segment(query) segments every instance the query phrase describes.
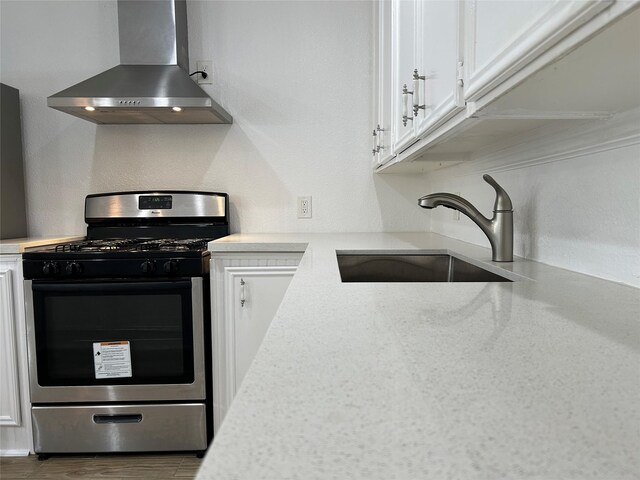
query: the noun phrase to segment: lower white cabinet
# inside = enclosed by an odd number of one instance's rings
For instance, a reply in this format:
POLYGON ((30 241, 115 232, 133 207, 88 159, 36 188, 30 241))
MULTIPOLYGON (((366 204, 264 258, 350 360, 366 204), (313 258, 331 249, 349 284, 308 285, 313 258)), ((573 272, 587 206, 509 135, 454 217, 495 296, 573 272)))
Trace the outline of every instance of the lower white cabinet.
POLYGON ((245 375, 249 368, 278 309, 302 256, 300 252, 282 253, 216 253, 212 256, 211 265, 213 357, 214 421, 214 431, 217 431, 245 375))
POLYGON ((32 436, 30 414, 30 403, 28 385, 28 371, 22 268, 21 255, 0 255, 0 455, 27 455, 32 449, 32 436))

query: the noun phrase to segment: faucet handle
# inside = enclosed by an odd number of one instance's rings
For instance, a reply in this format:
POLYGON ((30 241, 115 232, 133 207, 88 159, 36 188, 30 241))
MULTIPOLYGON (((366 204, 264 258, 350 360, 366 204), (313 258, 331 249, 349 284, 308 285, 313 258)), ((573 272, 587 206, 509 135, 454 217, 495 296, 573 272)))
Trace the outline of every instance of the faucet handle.
POLYGON ((513 211, 512 203, 510 198, 506 191, 488 174, 484 174, 483 179, 495 189, 496 193, 496 198, 494 206, 494 212, 503 211, 513 211))

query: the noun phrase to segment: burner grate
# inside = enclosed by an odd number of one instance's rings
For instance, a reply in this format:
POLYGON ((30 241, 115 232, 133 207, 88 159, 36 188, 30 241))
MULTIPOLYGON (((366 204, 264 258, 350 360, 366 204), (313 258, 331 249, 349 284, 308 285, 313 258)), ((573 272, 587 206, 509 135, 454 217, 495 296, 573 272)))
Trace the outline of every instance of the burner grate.
POLYGON ((204 239, 161 239, 159 240, 151 240, 139 243, 136 247, 136 250, 145 251, 153 251, 157 250, 162 251, 195 251, 206 250, 208 241, 204 239))
POLYGON ((55 246, 55 252, 71 253, 80 252, 131 252, 135 251, 142 252, 151 252, 155 251, 164 252, 172 252, 203 251, 207 249, 208 239, 155 239, 151 240, 143 239, 109 239, 105 240, 91 240, 62 244, 55 246))
POLYGON ((110 239, 106 240, 96 240, 76 242, 58 245, 54 248, 56 252, 101 252, 125 250, 131 248, 136 242, 136 240, 126 239, 110 239))

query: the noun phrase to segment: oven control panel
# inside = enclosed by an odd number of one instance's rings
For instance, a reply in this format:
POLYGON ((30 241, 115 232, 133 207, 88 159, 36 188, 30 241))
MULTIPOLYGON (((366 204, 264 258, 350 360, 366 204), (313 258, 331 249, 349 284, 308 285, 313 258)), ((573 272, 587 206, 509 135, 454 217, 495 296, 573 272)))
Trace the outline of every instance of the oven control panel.
POLYGON ((144 219, 152 222, 157 218, 173 220, 188 219, 194 223, 215 222, 229 223, 229 214, 228 197, 227 193, 207 192, 163 191, 142 191, 140 192, 128 192, 88 195, 85 200, 85 219, 88 225, 119 222, 124 219, 144 219))

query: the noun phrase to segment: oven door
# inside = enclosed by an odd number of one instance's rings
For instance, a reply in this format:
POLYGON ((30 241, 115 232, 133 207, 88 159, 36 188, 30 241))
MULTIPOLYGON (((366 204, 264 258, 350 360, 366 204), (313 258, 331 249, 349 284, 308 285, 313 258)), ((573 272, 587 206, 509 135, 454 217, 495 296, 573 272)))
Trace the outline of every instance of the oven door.
POLYGON ((25 281, 31 397, 33 403, 174 400, 200 400, 205 398, 203 312, 203 278, 187 278, 168 281, 91 281, 75 282, 25 281))

